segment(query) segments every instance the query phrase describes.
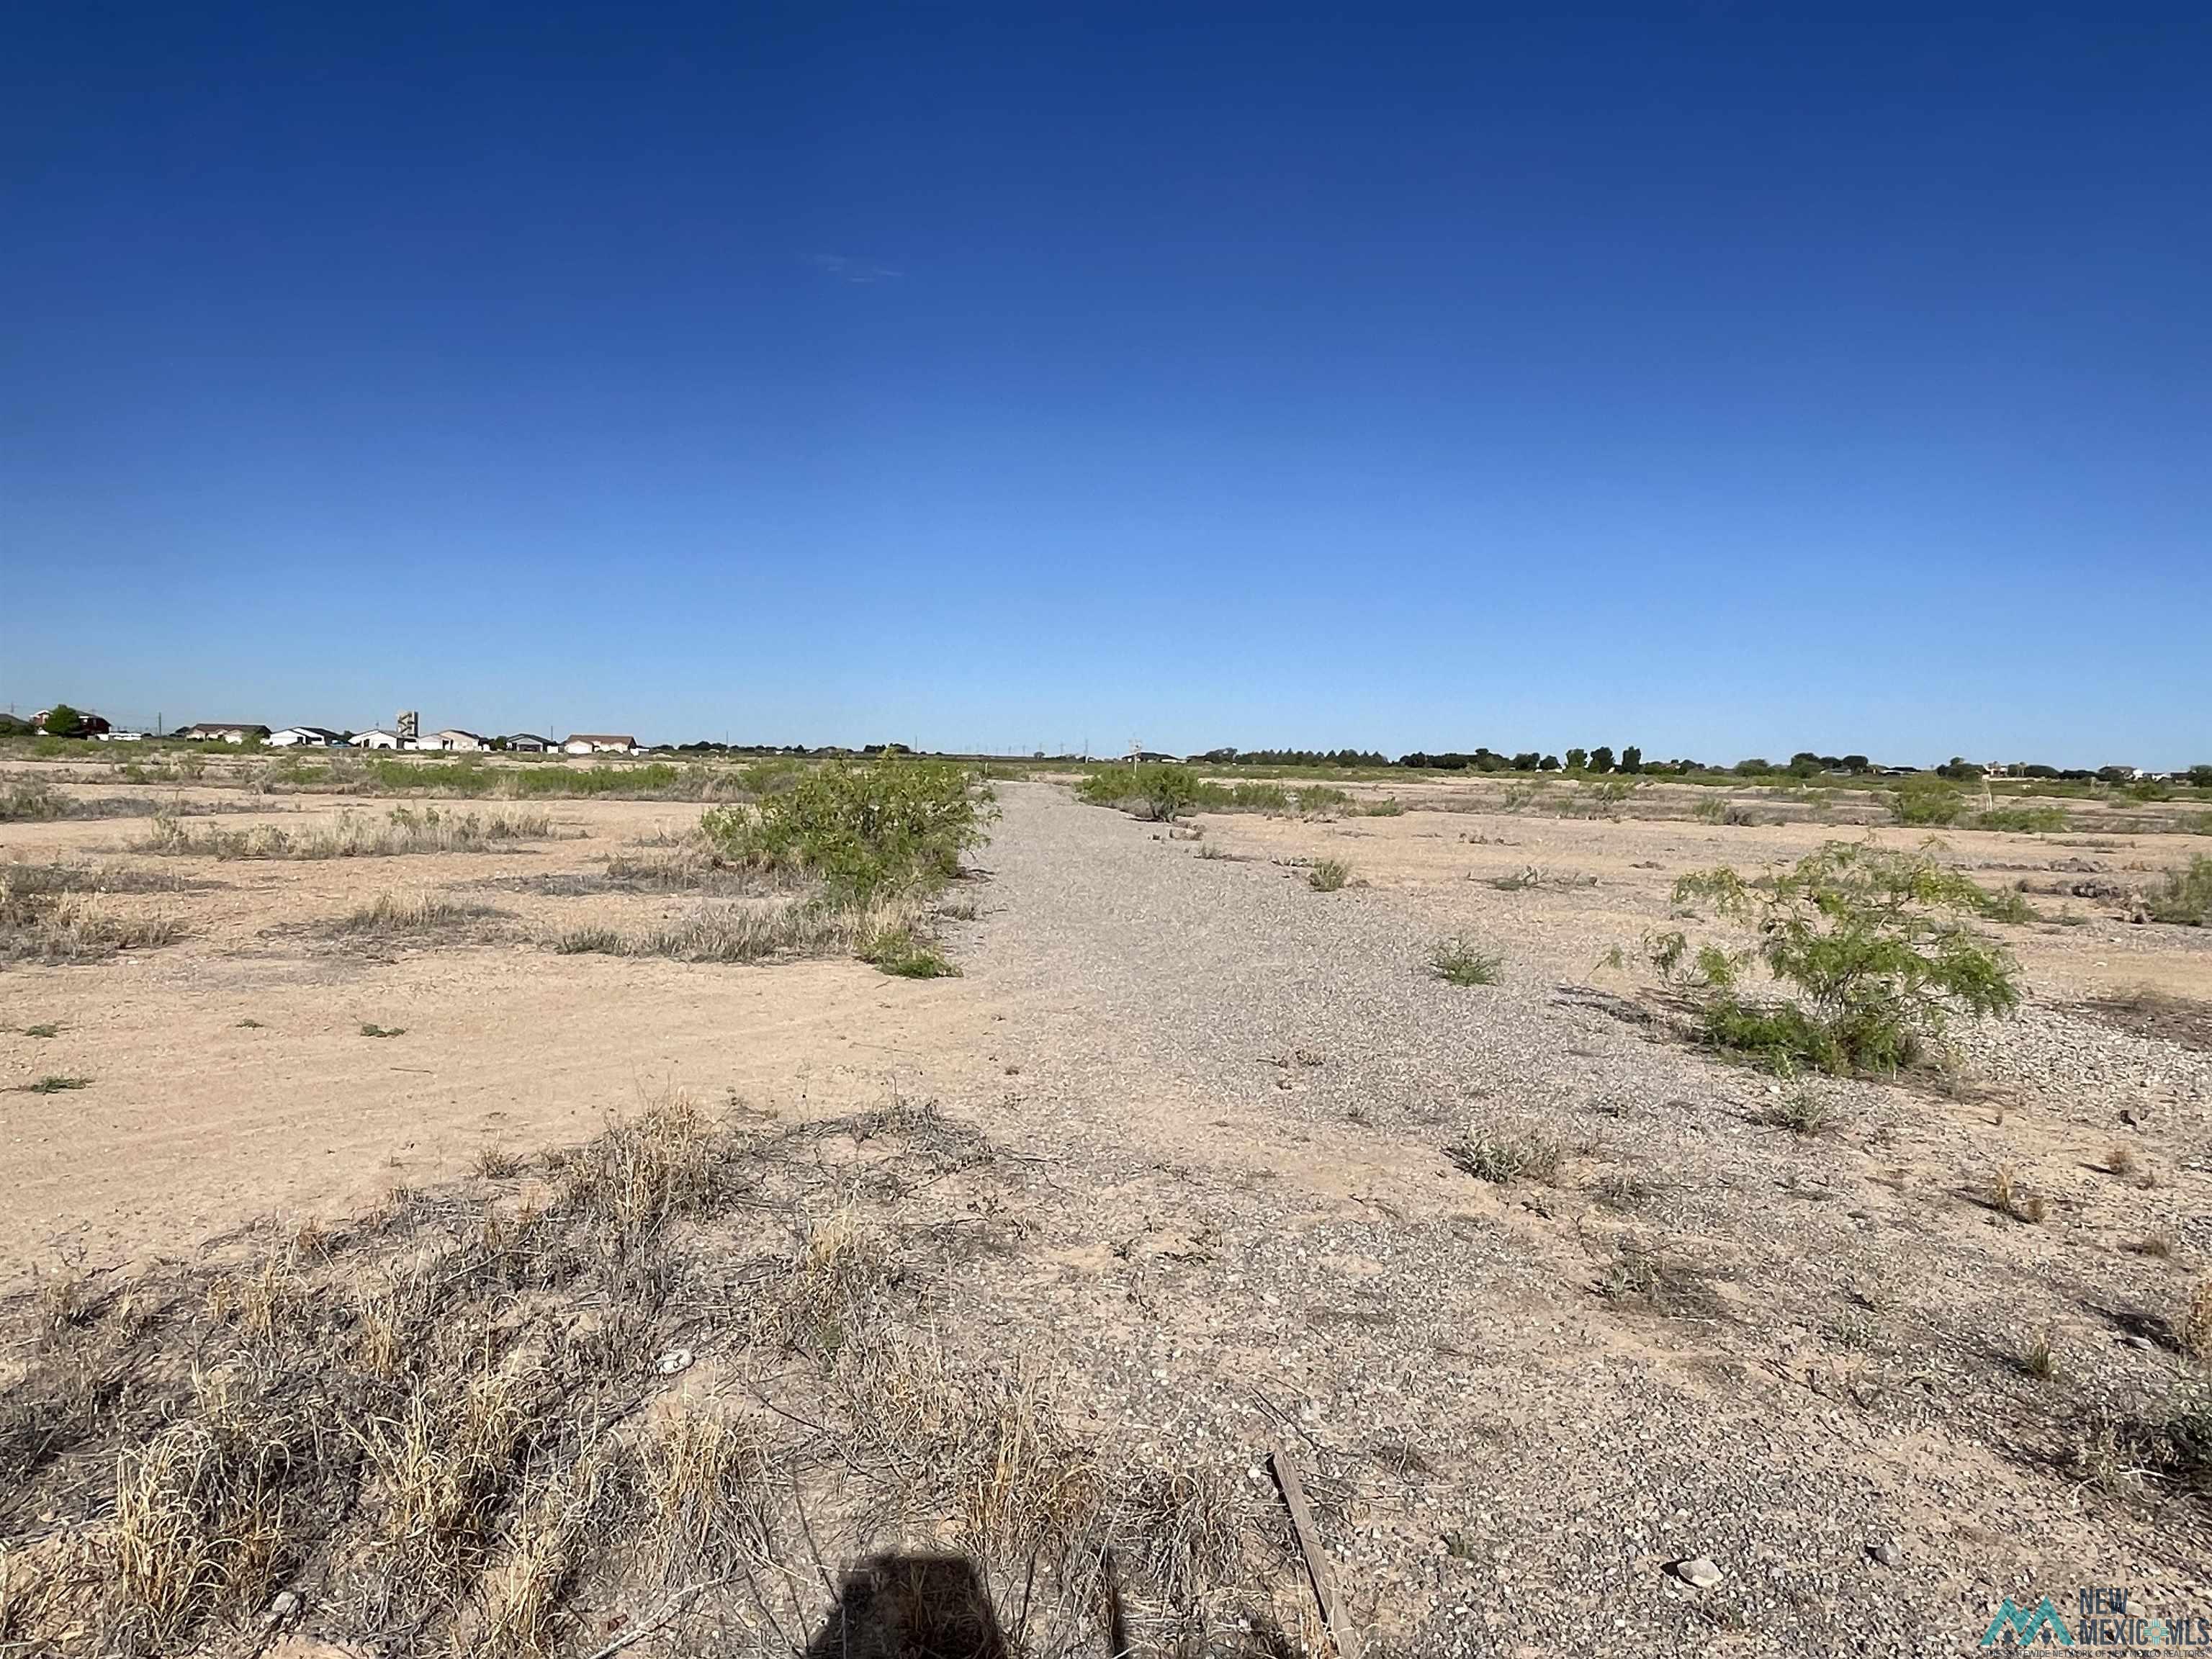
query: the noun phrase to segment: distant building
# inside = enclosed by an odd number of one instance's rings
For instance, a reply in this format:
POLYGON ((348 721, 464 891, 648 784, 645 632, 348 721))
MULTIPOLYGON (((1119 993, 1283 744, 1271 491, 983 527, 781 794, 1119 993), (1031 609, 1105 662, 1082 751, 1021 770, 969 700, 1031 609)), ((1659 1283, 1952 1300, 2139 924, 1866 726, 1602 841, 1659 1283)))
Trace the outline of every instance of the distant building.
POLYGON ((301 726, 279 730, 270 733, 266 738, 269 746, 331 746, 343 744, 345 740, 341 733, 325 728, 301 726))
POLYGON ((370 749, 386 750, 397 750, 402 746, 403 739, 398 732, 391 730, 378 728, 357 733, 351 741, 353 746, 370 749))
POLYGON ((418 750, 459 752, 471 752, 483 750, 489 747, 483 738, 477 734, 459 729, 447 729, 435 732, 428 738, 417 739, 412 746, 418 750))
POLYGON ((640 746, 634 737, 625 734, 590 734, 576 733, 566 739, 561 746, 564 752, 573 755, 606 753, 629 754, 636 752, 640 746))
POLYGON ((264 725, 216 722, 199 722, 185 727, 178 735, 186 739, 199 741, 222 741, 235 744, 264 741, 270 736, 270 730, 264 725))
MULTIPOLYGON (((82 738, 98 738, 105 736, 110 731, 110 723, 104 718, 86 711, 77 711, 77 725, 72 735, 82 738)), ((31 726, 43 734, 52 711, 49 709, 36 711, 31 718, 31 726)))
POLYGON ((504 740, 507 750, 515 752, 544 753, 557 746, 550 738, 524 732, 507 735, 504 740))

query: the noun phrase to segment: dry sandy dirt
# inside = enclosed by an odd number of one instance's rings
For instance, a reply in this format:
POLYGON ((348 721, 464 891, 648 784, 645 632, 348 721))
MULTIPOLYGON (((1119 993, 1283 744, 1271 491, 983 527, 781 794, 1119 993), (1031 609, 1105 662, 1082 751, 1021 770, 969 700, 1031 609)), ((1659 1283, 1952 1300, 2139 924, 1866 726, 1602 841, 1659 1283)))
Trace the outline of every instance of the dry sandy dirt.
MULTIPOLYGON (((295 862, 152 857, 123 851, 143 818, 0 823, 0 860, 83 860, 181 878, 180 890, 115 895, 118 910, 166 910, 189 929, 179 942, 82 965, 0 964, 0 1268, 7 1288, 238 1250, 268 1224, 361 1214, 392 1188, 466 1181, 480 1147, 534 1153, 673 1088, 798 1125, 927 1099, 1000 1148, 1012 1244, 949 1269, 944 1304, 969 1341, 1055 1369, 1077 1410, 1107 1431, 1256 1488, 1269 1446, 1304 1461, 1338 1582, 1372 1646, 1401 1653, 1935 1653, 1972 1650, 2000 1603, 2123 1588, 2139 1613, 2212 1618, 2208 1497, 2158 1473, 2096 1480, 2074 1455, 2098 1422, 2154 1419, 2189 1375, 2176 1322, 2212 1259, 2212 939, 2205 930, 2129 924, 2070 884, 2142 884, 2192 850, 2179 835, 1946 835, 1947 854, 1991 887, 2024 882, 2046 921, 1994 929, 2019 958, 2029 1000, 2017 1018, 1963 1030, 1956 1077, 1819 1085, 1836 1125, 1812 1138, 1768 1124, 1778 1086, 1680 1040, 1646 980, 1600 964, 1665 922, 1677 874, 1796 858, 1838 834, 1917 845, 1918 834, 1797 822, 1730 827, 1680 817, 1563 818, 1448 787, 1403 792, 1401 817, 1202 816, 1188 839, 1034 781, 1000 786, 1003 815, 945 942, 963 977, 908 982, 843 960, 732 966, 554 952, 556 933, 680 915, 690 896, 602 891, 591 879, 626 843, 689 828, 696 805, 590 799, 545 803, 562 836, 492 852, 295 862), (333 938, 329 925, 379 895, 433 892, 492 908, 468 930, 416 945, 333 938), (1490 1184, 1447 1158, 1460 1137, 1531 1131, 1565 1149, 1553 1180, 1490 1184), (1463 931, 1503 958, 1500 984, 1458 988, 1428 972, 1431 945, 1463 931), (2002 1212, 1988 1196, 2000 1170, 2042 1202, 2035 1222, 2002 1212), (1322 894, 1304 878, 1317 857, 1350 861, 1353 884, 1322 894), (2168 998, 2148 1012, 2097 1006, 2148 985, 2168 998), (1721 1577, 1693 1588, 1680 1565, 1702 1557, 1721 1577)), ((265 820, 294 828, 390 802, 272 797, 265 820)))

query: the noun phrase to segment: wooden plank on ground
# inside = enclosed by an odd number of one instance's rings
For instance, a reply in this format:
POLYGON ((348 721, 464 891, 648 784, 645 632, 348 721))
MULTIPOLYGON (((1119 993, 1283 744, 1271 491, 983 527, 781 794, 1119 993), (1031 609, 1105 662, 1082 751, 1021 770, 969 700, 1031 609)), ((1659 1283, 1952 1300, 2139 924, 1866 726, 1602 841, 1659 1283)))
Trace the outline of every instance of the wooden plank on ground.
POLYGON ((1356 1632, 1334 1589, 1328 1566, 1297 1469, 1286 1451, 1279 1444, 1271 1451, 1271 1466, 1288 1507, 1295 1534, 1301 1549, 1324 1620, 1332 1635, 1340 1659, 1359 1659, 1359 1646, 1356 1632))

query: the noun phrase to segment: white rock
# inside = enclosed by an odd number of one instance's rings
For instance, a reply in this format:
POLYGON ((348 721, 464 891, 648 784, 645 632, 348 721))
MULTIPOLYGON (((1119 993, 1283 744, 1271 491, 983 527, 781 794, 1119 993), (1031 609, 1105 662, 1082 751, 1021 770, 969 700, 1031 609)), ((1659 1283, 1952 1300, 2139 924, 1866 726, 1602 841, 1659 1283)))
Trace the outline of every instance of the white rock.
POLYGON ((1697 1589, 1710 1589, 1724 1581, 1725 1574, 1711 1559, 1703 1557, 1697 1557, 1677 1563, 1674 1571, 1682 1581, 1697 1589))

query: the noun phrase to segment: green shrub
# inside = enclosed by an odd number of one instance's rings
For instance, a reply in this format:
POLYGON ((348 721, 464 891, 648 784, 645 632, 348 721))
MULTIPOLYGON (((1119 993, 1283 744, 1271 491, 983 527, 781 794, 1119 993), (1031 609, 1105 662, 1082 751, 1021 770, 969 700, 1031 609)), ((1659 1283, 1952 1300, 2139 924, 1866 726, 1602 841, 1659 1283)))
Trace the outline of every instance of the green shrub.
POLYGON ((912 978, 933 978, 959 975, 960 970, 928 944, 917 940, 908 927, 892 928, 867 941, 860 956, 887 975, 912 978))
POLYGON ((1352 798, 1343 790, 1316 783, 1291 791, 1279 782, 1248 781, 1225 784, 1204 777, 1187 764, 1161 763, 1105 768, 1087 775, 1076 788, 1077 798, 1089 804, 1121 809, 1157 822, 1170 822, 1188 811, 1307 813, 1346 810, 1352 798))
POLYGON ((0 822, 56 818, 68 815, 72 803, 44 780, 21 778, 10 781, 0 793, 0 822))
POLYGON ((1350 805, 1352 798, 1344 791, 1324 785, 1309 785, 1299 789, 1296 794, 1298 812, 1308 814, 1341 810, 1350 805))
POLYGON ((1157 822, 1169 822, 1199 802, 1204 782, 1189 767, 1164 763, 1105 769, 1090 775, 1077 787, 1078 797, 1089 804, 1138 810, 1157 822))
POLYGON ((2063 809, 2053 806, 1996 808, 1978 813, 1972 821, 1975 828, 2004 832, 2038 834, 2064 831, 2070 827, 2070 817, 2063 809))
POLYGON ((2185 871, 2168 871, 2162 890, 2149 898, 2150 914, 2155 921, 2202 927, 2212 911, 2212 856, 2193 854, 2185 871))
POLYGON ((636 766, 597 764, 585 769, 560 766, 536 766, 506 769, 513 793, 519 796, 557 796, 644 795, 672 793, 684 779, 684 769, 668 762, 655 762, 636 766))
POLYGON ((1344 888, 1351 879, 1352 869, 1346 862, 1333 859, 1324 859, 1316 861, 1309 871, 1308 884, 1314 890, 1321 892, 1335 892, 1344 888))
POLYGON ((992 812, 990 791, 973 787, 965 769, 947 763, 885 757, 866 765, 833 760, 808 772, 787 790, 757 801, 709 809, 702 820, 702 831, 732 863, 817 878, 833 900, 851 903, 885 893, 933 890, 957 875, 961 854, 985 840, 984 826, 992 812))
POLYGON ((1913 780, 1902 784, 1892 793, 1891 809, 1896 822, 1905 826, 1942 827, 1955 823, 1964 810, 1964 797, 1959 790, 1932 780, 1913 780))
POLYGON ((1502 959, 1494 954, 1483 951, 1467 935, 1456 935, 1439 942, 1432 951, 1431 961, 1435 975, 1449 983, 1462 987, 1485 986, 1497 984, 1502 977, 1502 959))
POLYGON ((1658 936, 1648 947, 1654 966, 1696 997, 1707 1038, 1719 1046, 1833 1073, 1892 1071, 1917 1058, 1956 1014, 1980 1017, 2011 1012, 2020 1000, 2015 966, 2002 948, 1968 930, 1963 919, 1988 915, 1994 898, 1969 879, 1923 854, 1902 854, 1869 844, 1831 842, 1794 865, 1748 882, 1727 867, 1684 876, 1674 889, 1678 905, 1703 898, 1757 935, 1753 950, 1735 955, 1708 944, 1692 956, 1680 932, 1658 936), (1762 961, 1774 981, 1794 989, 1802 1000, 1751 1001, 1739 993, 1740 978, 1753 960, 1762 961))

